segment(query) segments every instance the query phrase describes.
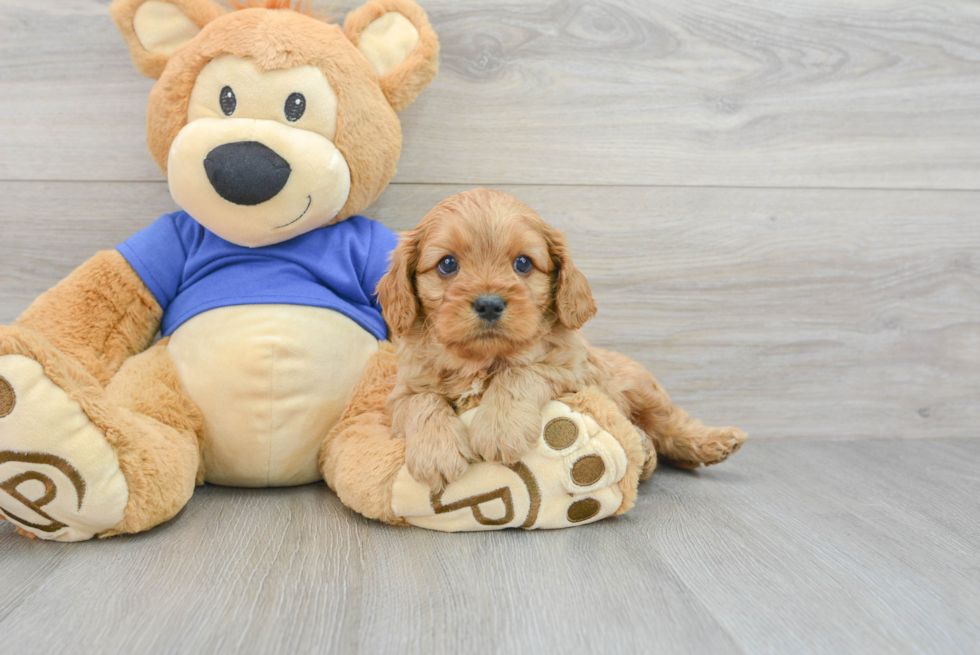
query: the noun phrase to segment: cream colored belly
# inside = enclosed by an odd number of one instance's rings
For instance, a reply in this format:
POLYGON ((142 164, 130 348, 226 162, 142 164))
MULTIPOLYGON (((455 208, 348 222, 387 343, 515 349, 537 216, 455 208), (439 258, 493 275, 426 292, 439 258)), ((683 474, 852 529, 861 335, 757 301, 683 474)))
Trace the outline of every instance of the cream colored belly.
POLYGON ((204 451, 205 479, 214 484, 255 487, 299 485, 321 479, 317 464, 318 449, 326 433, 338 421, 349 396, 379 342, 350 318, 328 309, 289 305, 247 305, 210 310, 189 320, 173 333, 167 349, 177 368, 182 387, 204 415, 204 451))

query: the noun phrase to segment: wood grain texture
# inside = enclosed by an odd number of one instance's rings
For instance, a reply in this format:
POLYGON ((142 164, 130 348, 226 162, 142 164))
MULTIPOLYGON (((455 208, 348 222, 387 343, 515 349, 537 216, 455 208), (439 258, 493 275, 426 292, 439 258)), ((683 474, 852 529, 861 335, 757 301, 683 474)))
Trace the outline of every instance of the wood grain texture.
MULTIPOLYGON (((738 425, 756 438, 973 437, 980 418, 980 258, 979 194, 975 192, 643 188, 621 187, 562 188, 525 186, 505 188, 538 209, 546 220, 568 233, 576 261, 592 283, 600 313, 584 330, 595 344, 627 352, 648 367, 680 403, 709 423, 738 425)), ((0 324, 9 323, 38 295, 99 249, 110 248, 173 206, 164 183, 37 183, 0 183, 0 221, 5 233, 0 245, 0 324)), ((408 229, 440 200, 465 187, 442 185, 393 185, 383 195, 370 214, 394 229, 408 229)))
MULTIPOLYGON (((592 281, 601 313, 585 330, 594 343, 628 352, 653 371, 681 404, 710 423, 740 425, 754 438, 730 463, 695 473, 663 470, 642 486, 638 504, 627 516, 562 532, 449 535, 383 526, 352 515, 323 484, 274 491, 203 487, 177 519, 144 535, 70 545, 27 540, 0 524, 0 652, 671 653, 973 653, 980 642, 980 476, 980 258, 980 4, 966 0, 797 0, 674 2, 667 0, 422 0, 442 40, 442 71, 430 89, 402 115, 406 142, 396 182, 368 212, 396 230, 410 227, 440 199, 474 185, 497 186, 521 197, 568 234, 578 263, 592 281)), ((32 300, 99 249, 110 248, 175 206, 144 145, 145 102, 152 82, 137 75, 107 14, 108 0, 0 0, 0 324, 10 323, 32 300)), ((359 0, 334 4, 341 15, 359 0)))
POLYGON ((353 516, 323 484, 275 491, 203 487, 179 517, 148 534, 70 545, 27 540, 0 524, 0 626, 5 652, 414 653, 639 653, 971 653, 980 638, 980 562, 975 545, 980 534, 975 518, 980 510, 980 439, 931 441, 797 442, 750 444, 725 465, 695 473, 664 470, 642 485, 637 507, 625 516, 573 530, 446 535, 412 528, 391 528, 353 516))
MULTIPOLYGON (((661 0, 425 0, 424 4, 442 41, 442 71, 430 89, 403 114, 405 141, 398 182, 469 184, 599 184, 945 188, 980 189, 980 3, 961 0, 851 2, 847 0, 712 0, 690 3, 661 0)), ((137 75, 105 10, 110 0, 0 0, 0 180, 160 180, 144 146, 145 102, 152 82, 137 75)), ((339 15, 358 3, 346 0, 335 5, 339 15)))

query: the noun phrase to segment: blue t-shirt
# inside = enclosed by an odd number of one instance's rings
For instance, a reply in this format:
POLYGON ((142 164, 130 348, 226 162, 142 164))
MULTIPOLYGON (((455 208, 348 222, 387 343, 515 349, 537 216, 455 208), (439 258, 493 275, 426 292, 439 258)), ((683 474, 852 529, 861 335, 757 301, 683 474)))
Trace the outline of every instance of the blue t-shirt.
POLYGON ((397 236, 378 222, 359 216, 309 232, 279 244, 256 248, 238 246, 222 239, 206 229, 184 211, 164 215, 116 247, 152 293, 164 311, 161 332, 165 337, 195 315, 220 307, 250 304, 287 304, 329 308, 348 316, 381 341, 388 336, 376 295, 377 284, 387 269, 391 252, 397 244, 397 236))

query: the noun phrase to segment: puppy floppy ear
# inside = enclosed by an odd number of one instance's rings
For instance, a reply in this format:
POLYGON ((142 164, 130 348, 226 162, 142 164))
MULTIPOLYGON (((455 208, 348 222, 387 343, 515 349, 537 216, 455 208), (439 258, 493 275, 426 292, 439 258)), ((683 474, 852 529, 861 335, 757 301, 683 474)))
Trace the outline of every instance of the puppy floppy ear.
POLYGON ((402 234, 398 245, 392 254, 391 266, 388 271, 380 280, 377 288, 378 298, 384 318, 394 336, 403 336, 410 331, 416 320, 420 307, 415 291, 414 276, 417 263, 417 251, 421 236, 417 227, 415 230, 402 234))
POLYGON ((588 280, 577 268, 572 261, 570 250, 565 237, 560 231, 547 227, 546 238, 549 244, 549 250, 556 269, 554 297, 556 311, 559 321, 569 329, 578 329, 596 314, 597 310, 588 280))
POLYGON ((425 12, 411 0, 373 0, 347 15, 344 25, 345 34, 367 59, 377 73, 380 86, 390 105, 398 112, 407 107, 432 80, 438 71, 439 43, 425 12))
POLYGON ((110 14, 129 47, 133 63, 142 74, 155 79, 159 77, 171 55, 180 47, 196 36, 205 25, 225 13, 224 9, 210 0, 114 0, 109 9, 110 14))

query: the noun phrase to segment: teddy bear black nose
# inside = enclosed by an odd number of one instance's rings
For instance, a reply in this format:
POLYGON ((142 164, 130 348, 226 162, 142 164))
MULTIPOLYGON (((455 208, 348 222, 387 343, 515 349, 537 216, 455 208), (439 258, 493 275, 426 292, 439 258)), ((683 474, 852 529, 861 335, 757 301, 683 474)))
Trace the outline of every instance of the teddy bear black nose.
POLYGON ((505 300, 498 295, 485 294, 476 298, 473 304, 473 308, 479 317, 486 321, 492 323, 498 320, 504 311, 506 306, 505 300))
POLYGON ((244 141, 220 145, 210 151, 204 161, 204 166, 208 179, 215 190, 223 199, 238 205, 256 205, 275 197, 286 183, 291 172, 288 162, 270 148, 261 143, 253 141, 244 141))

